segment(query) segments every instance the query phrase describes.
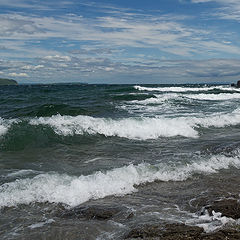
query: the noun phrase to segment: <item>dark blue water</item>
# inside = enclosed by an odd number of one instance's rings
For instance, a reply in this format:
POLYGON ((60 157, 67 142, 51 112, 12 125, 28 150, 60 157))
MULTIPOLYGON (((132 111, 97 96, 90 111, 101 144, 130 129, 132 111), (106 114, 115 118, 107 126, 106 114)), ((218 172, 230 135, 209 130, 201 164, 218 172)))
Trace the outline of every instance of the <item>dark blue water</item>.
MULTIPOLYGON (((60 239, 60 235, 64 239, 117 239, 122 237, 131 227, 144 222, 164 220, 198 225, 202 220, 193 212, 188 203, 192 200, 203 196, 209 198, 237 192, 237 178, 239 174, 240 160, 239 150, 240 142, 240 90, 226 85, 148 85, 144 86, 124 85, 80 85, 25 85, 0 87, 0 206, 1 210, 0 231, 1 239, 60 239), (110 205, 117 205, 134 213, 134 217, 127 220, 122 215, 107 221, 83 219, 79 220, 62 218, 59 214, 67 209, 91 203, 101 206, 110 205)), ((203 222, 208 230, 223 226, 221 219, 216 220, 207 218, 203 222)))

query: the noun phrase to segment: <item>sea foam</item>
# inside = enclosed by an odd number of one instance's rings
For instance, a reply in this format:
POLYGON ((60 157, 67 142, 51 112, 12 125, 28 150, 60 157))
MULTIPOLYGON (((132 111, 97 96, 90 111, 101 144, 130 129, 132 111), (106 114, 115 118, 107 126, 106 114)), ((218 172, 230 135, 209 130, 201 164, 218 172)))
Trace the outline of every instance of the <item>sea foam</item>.
POLYGON ((163 94, 154 94, 154 97, 148 98, 149 99, 139 100, 133 100, 127 103, 134 104, 146 105, 151 104, 162 104, 162 103, 171 99, 173 99, 182 98, 183 96, 179 94, 175 93, 167 93, 163 94))
POLYGON ((208 94, 200 93, 202 94, 197 94, 171 93, 166 93, 162 94, 154 94, 154 97, 143 100, 134 100, 129 102, 129 103, 134 104, 146 105, 151 104, 161 104, 166 101, 173 99, 178 99, 182 100, 185 99, 190 100, 188 99, 199 100, 218 101, 229 100, 236 99, 240 99, 240 94, 238 93, 226 93, 212 94, 208 94))
POLYGON ((20 122, 16 119, 14 119, 6 120, 0 117, 0 137, 6 134, 9 128, 10 128, 13 123, 16 123, 20 122))
POLYGON ((212 211, 212 215, 210 216, 207 210, 206 210, 204 214, 202 215, 193 214, 193 218, 186 221, 186 224, 193 225, 195 225, 203 228, 205 232, 209 233, 217 230, 220 229, 225 226, 228 225, 238 224, 240 222, 237 220, 233 220, 235 219, 229 218, 224 216, 219 212, 212 211))
POLYGON ((185 97, 193 99, 202 100, 211 100, 216 101, 221 100, 219 101, 223 100, 240 99, 240 94, 238 93, 222 93, 218 94, 193 94, 185 95, 185 97))
POLYGON ((217 89, 227 91, 240 91, 240 89, 235 88, 226 86, 218 86, 200 87, 146 87, 135 85, 137 86, 134 86, 135 89, 141 91, 151 91, 168 92, 185 92, 192 91, 192 92, 207 91, 217 89))
POLYGON ((90 175, 77 177, 77 176, 62 175, 55 173, 51 173, 40 174, 32 178, 22 179, 16 180, 12 182, 6 183, 0 186, 0 208, 5 207, 16 206, 20 204, 29 204, 33 202, 40 202, 61 203, 74 207, 91 199, 97 199, 112 195, 121 196, 137 191, 137 186, 141 184, 148 183, 158 180, 163 181, 183 181, 196 174, 205 174, 214 173, 221 169, 226 169, 230 167, 240 168, 240 160, 238 156, 234 157, 220 156, 213 156, 209 159, 201 160, 178 166, 169 166, 165 164, 152 165, 144 163, 137 165, 130 165, 114 169, 104 172, 96 172, 90 175))
POLYGON ((107 137, 116 136, 131 139, 139 140, 156 139, 160 137, 168 137, 179 136, 195 138, 198 137, 198 128, 201 127, 218 127, 216 128, 240 124, 240 111, 238 109, 230 113, 214 114, 207 116, 203 116, 199 117, 195 116, 168 118, 161 117, 155 118, 146 117, 136 118, 113 119, 107 118, 96 118, 88 116, 65 116, 57 115, 50 117, 43 117, 31 119, 29 124, 36 125, 47 125, 52 127, 56 134, 65 136, 77 134, 77 135, 90 134, 90 135, 101 134, 107 137))
POLYGON ((169 137, 180 136, 192 138, 196 138, 199 137, 199 128, 202 127, 206 128, 211 127, 220 128, 228 126, 232 126, 240 124, 240 109, 237 109, 229 113, 223 113, 209 114, 208 116, 200 115, 193 115, 178 117, 175 116, 171 118, 162 116, 152 117, 140 117, 132 118, 134 117, 116 119, 108 118, 100 118, 82 115, 75 116, 61 115, 60 114, 49 117, 30 118, 5 120, 0 118, 0 137, 7 133, 12 125, 21 123, 33 125, 46 125, 52 128, 56 134, 64 136, 79 135, 94 135, 99 134, 108 137, 118 137, 136 140, 156 139, 160 137, 169 137))
POLYGON ((39 124, 51 126, 57 134, 66 136, 68 135, 81 134, 101 134, 108 137, 111 136, 115 136, 138 140, 155 139, 162 136, 167 137, 177 136, 178 135, 186 137, 197 137, 197 133, 188 122, 184 119, 176 118, 172 119, 158 118, 132 118, 118 119, 96 118, 88 116, 84 116, 80 115, 75 117, 67 116, 56 115, 51 117, 43 117, 31 119, 30 124, 35 125, 39 125, 39 124))

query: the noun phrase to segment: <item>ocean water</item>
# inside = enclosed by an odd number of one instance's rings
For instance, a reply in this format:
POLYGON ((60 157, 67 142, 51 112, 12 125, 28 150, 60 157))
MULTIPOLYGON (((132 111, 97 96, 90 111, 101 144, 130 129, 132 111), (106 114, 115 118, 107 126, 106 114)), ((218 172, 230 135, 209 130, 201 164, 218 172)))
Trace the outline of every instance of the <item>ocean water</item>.
POLYGON ((205 231, 213 231, 229 223, 238 225, 238 222, 218 216, 199 215, 201 202, 239 194, 240 144, 240 90, 226 85, 93 85, 70 84, 66 85, 34 85, 0 86, 0 239, 121 239, 132 228, 145 223, 177 222, 204 227, 205 231), (107 220, 90 219, 86 217, 62 217, 64 212, 79 206, 92 206, 107 207, 117 206, 121 209, 120 213, 107 220))

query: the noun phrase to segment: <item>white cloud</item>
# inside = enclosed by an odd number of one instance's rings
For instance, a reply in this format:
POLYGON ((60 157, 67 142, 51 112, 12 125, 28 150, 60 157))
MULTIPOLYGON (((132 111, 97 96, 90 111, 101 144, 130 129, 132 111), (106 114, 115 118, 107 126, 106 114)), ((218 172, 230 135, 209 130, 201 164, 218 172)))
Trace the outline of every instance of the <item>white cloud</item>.
MULTIPOLYGON (((4 64, 12 67, 8 70, 4 70, 5 75, 13 77, 29 77, 26 79, 22 78, 26 82, 28 78, 32 82, 54 82, 56 78, 59 81, 67 81, 71 78, 71 81, 82 81, 95 82, 104 80, 107 82, 116 83, 120 78, 121 82, 129 83, 129 79, 139 82, 152 83, 156 82, 160 83, 175 82, 181 83, 192 82, 234 82, 240 78, 240 69, 239 71, 240 60, 232 59, 225 59, 195 60, 171 60, 149 59, 142 60, 142 56, 139 58, 131 59, 130 64, 126 64, 119 62, 114 63, 110 59, 80 58, 74 58, 69 62, 52 62, 51 60, 45 61, 44 68, 39 68, 32 71, 32 69, 24 70, 28 72, 13 72, 12 69, 19 69, 19 62, 8 62, 4 64), (67 67, 61 65, 63 64, 67 66, 67 67)), ((40 63, 43 60, 39 59, 40 63)))
POLYGON ((52 56, 48 55, 50 56, 46 56, 42 59, 57 61, 64 61, 68 62, 71 61, 71 57, 67 56, 62 56, 58 55, 52 56))
POLYGON ((15 77, 28 77, 28 74, 26 73, 18 73, 12 72, 14 73, 9 73, 8 76, 15 77))
MULTIPOLYGON (((24 46, 24 41, 34 41, 48 39, 53 39, 62 38, 68 41, 88 42, 92 47, 103 48, 106 46, 111 49, 131 47, 137 48, 155 48, 168 53, 183 56, 192 56, 194 52, 200 53, 204 51, 209 52, 208 48, 204 49, 204 44, 200 43, 209 37, 215 36, 213 31, 191 27, 184 24, 179 20, 175 21, 167 15, 163 15, 158 17, 150 15, 139 14, 128 16, 110 16, 100 17, 93 19, 84 18, 80 16, 65 15, 57 18, 49 17, 26 16, 18 14, 4 14, 0 16, 0 35, 3 40, 8 41, 23 41, 22 46, 17 48, 20 51, 26 49, 31 55, 31 51, 24 46), (201 44, 201 49, 198 48, 201 44)), ((69 56, 64 56, 58 54, 45 57, 57 61, 70 61, 69 56)), ((228 52, 229 48, 224 48, 224 52, 228 52)), ((220 42, 216 38, 215 43, 220 42)), ((217 50, 215 48, 211 50, 217 50)))
POLYGON ((105 67, 105 71, 109 72, 107 71, 113 71, 115 69, 111 67, 105 67))
MULTIPOLYGON (((195 17, 175 14, 163 14, 159 12, 151 13, 128 9, 120 9, 110 6, 101 7, 96 3, 85 3, 85 5, 92 8, 91 11, 101 11, 101 15, 94 15, 95 17, 80 16, 75 14, 67 14, 44 16, 37 13, 25 15, 23 11, 0 14, 0 22, 1 56, 5 59, 15 59, 15 61, 0 61, 0 70, 14 77, 24 77, 28 76, 33 79, 49 79, 50 74, 52 79, 70 79, 80 77, 98 78, 118 74, 127 76, 135 74, 143 78, 144 74, 150 76, 176 79, 205 78, 218 77, 222 79, 226 77, 239 76, 237 67, 230 64, 231 60, 226 60, 223 65, 220 60, 211 60, 197 61, 193 59, 203 59, 240 56, 240 47, 237 36, 230 30, 221 33, 221 27, 208 25, 193 24, 197 21, 195 17), (187 61, 165 61, 160 59, 192 59, 187 61)), ((211 16, 223 18, 237 18, 237 15, 226 16, 230 11, 237 11, 240 1, 232 0, 215 0, 218 4, 216 10, 211 16)), ((21 8, 30 8, 30 1, 12 0, 21 8)), ((214 0, 191 0, 192 3, 206 3, 214 0)), ((11 4, 6 1, 0 0, 0 6, 11 4)), ((43 4, 37 9, 48 7, 48 2, 43 4)), ((67 4, 61 1, 59 4, 67 4)), ((69 4, 74 4, 71 0, 69 4)))
POLYGON ((36 70, 41 68, 45 68, 44 67, 43 65, 35 65, 37 66, 30 65, 26 65, 22 67, 21 68, 21 69, 26 70, 36 70))

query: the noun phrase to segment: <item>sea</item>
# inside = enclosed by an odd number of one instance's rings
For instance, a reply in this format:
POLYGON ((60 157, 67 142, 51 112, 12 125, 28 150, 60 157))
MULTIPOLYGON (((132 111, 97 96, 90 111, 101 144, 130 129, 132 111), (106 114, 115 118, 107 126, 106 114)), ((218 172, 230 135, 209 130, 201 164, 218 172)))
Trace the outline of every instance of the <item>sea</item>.
POLYGON ((239 222, 216 214, 212 216, 201 210, 204 204, 224 197, 239 196, 240 164, 240 89, 225 85, 192 84, 178 85, 122 85, 66 84, 37 85, 0 86, 0 239, 47 239, 92 240, 123 239, 131 229, 145 224, 178 223, 203 227, 206 232, 216 231, 228 224, 239 224, 239 222))

